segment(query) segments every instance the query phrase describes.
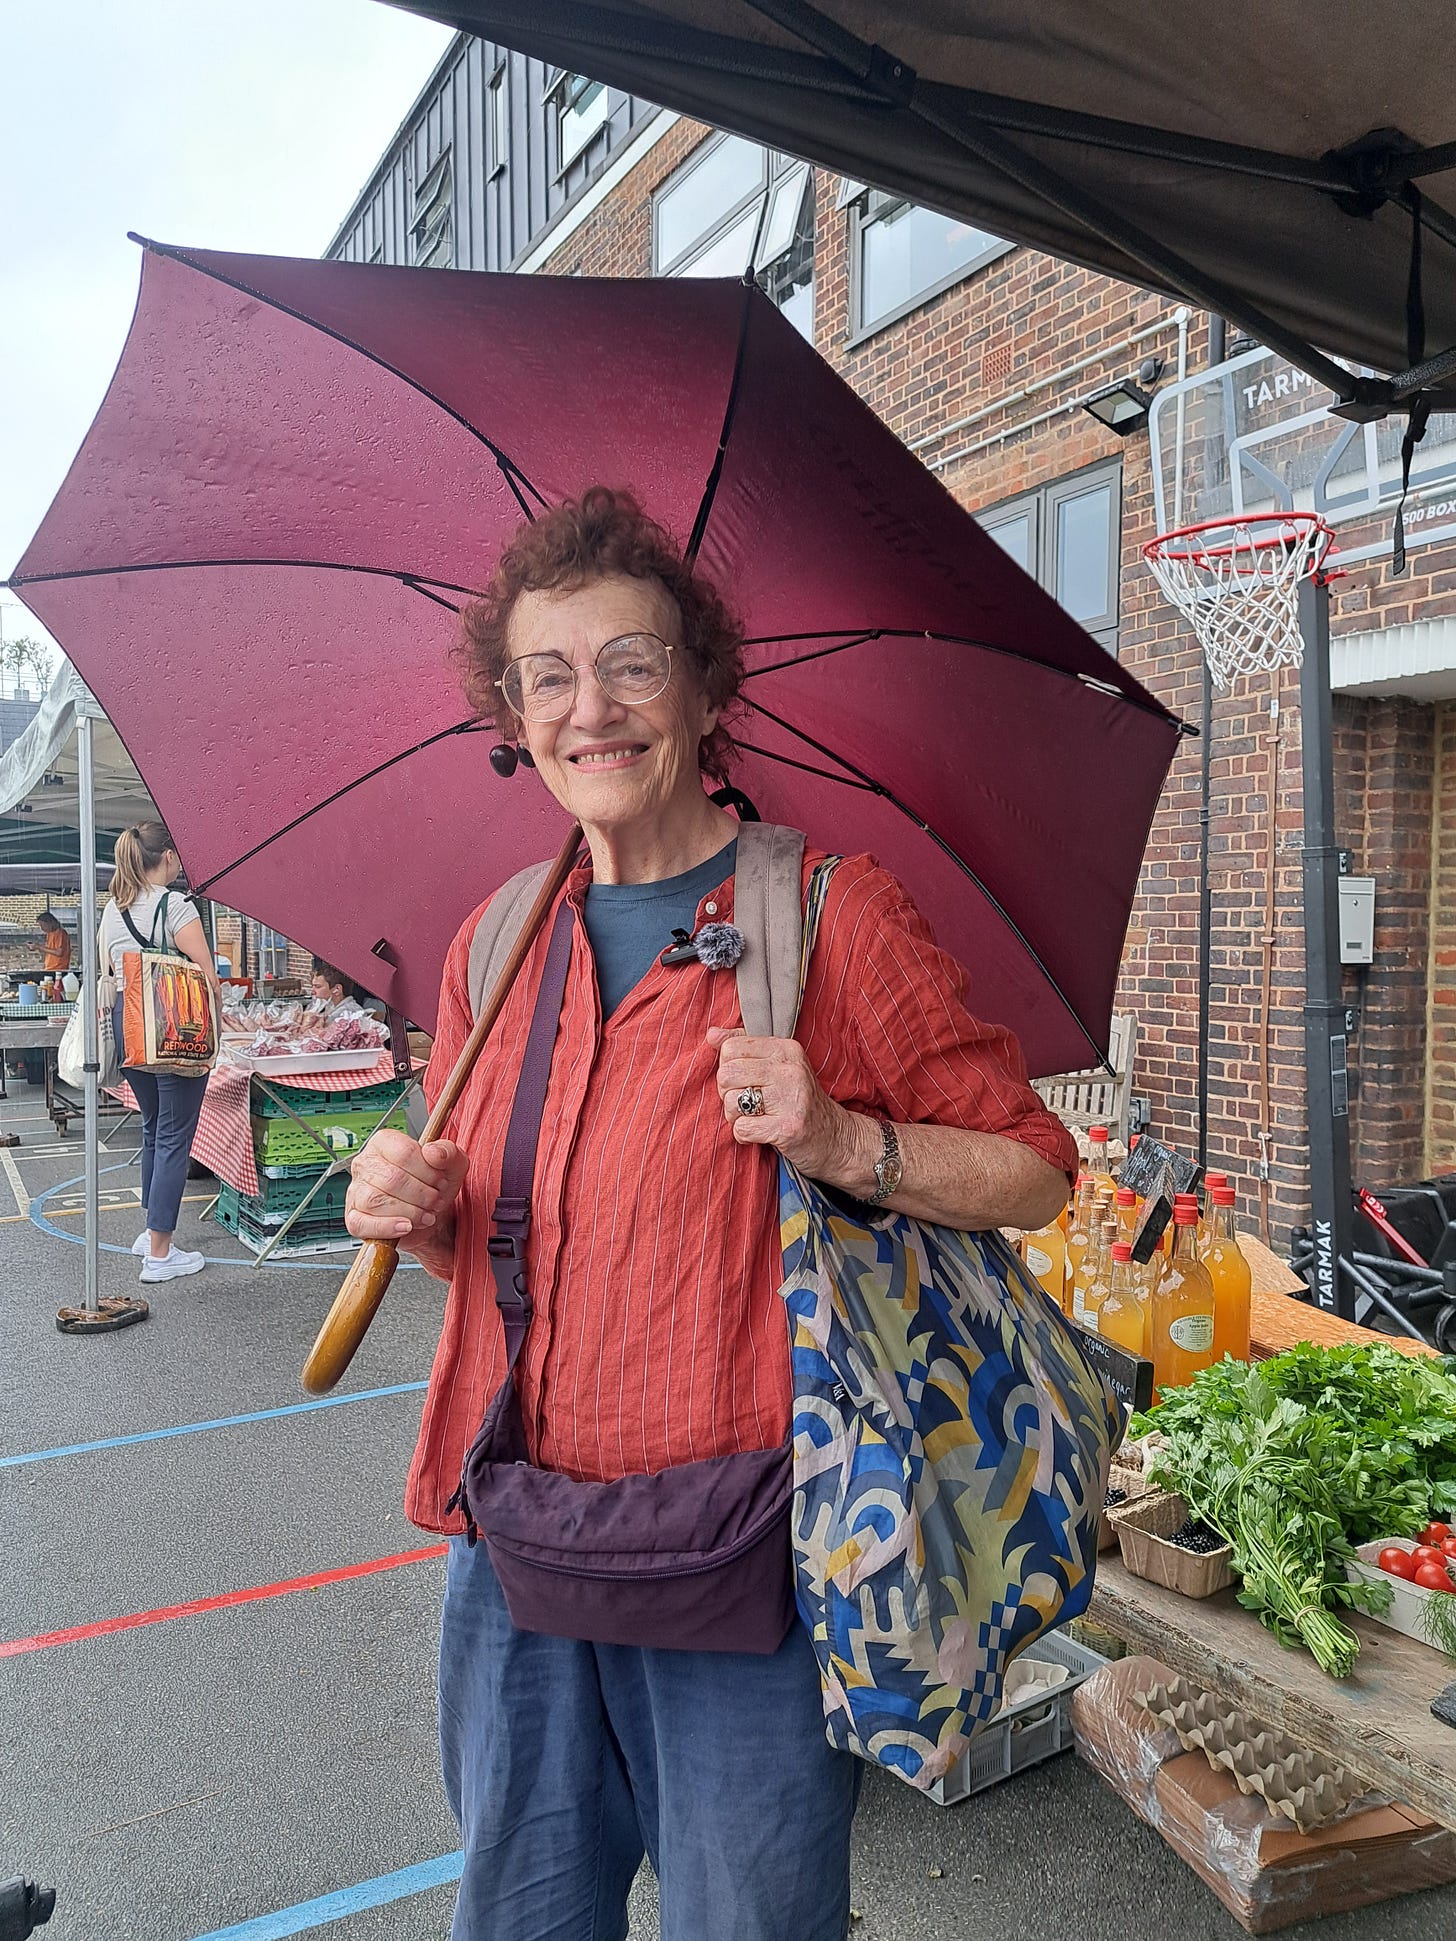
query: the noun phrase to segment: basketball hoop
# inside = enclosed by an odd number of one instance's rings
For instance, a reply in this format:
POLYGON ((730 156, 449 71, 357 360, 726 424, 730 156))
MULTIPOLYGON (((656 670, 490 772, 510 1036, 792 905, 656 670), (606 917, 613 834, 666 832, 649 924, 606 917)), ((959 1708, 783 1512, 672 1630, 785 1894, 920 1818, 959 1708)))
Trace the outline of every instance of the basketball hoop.
POLYGON ((1209 521, 1161 534, 1145 545, 1142 553, 1168 599, 1184 615, 1196 633, 1215 682, 1225 689, 1242 674, 1300 661, 1303 649, 1297 611, 1299 583, 1320 572, 1335 536, 1330 527, 1315 514, 1280 512, 1209 521))

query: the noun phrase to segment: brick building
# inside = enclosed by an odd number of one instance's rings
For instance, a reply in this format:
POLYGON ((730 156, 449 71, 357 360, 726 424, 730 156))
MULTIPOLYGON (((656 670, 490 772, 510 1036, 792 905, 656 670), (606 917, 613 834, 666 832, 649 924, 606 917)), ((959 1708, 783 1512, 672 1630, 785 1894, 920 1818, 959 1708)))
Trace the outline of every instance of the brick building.
MULTIPOLYGON (((1209 488, 1228 477, 1229 450, 1199 417, 1200 392, 1184 391, 1171 502, 1166 455, 1157 470, 1146 424, 1121 437, 1080 407, 1095 391, 1131 377, 1155 391, 1218 360, 1224 394, 1244 415, 1298 410, 1306 380, 1252 348, 1226 363, 1221 324, 1163 298, 981 232, 463 35, 451 47, 328 251, 337 257, 569 275, 739 274, 755 245, 758 280, 879 415, 1091 633, 1187 722, 1203 723, 1203 663, 1196 643, 1143 566, 1140 549, 1179 504, 1186 519, 1211 516, 1209 488)), ((1339 840, 1377 888, 1374 962, 1345 974, 1351 1011, 1352 1145, 1357 1179, 1386 1184, 1456 1167, 1456 533, 1412 551, 1405 576, 1390 575, 1388 506, 1340 531, 1349 567, 1332 600, 1339 840)), ((1212 975, 1208 1036, 1208 1159, 1239 1176, 1243 1213, 1278 1243, 1306 1212, 1298 673, 1246 676, 1213 702, 1209 837, 1212 975)), ((1134 1084, 1159 1135, 1188 1146, 1197 1139, 1202 742, 1184 742, 1155 821, 1127 942, 1118 1007, 1136 1014, 1140 1031, 1134 1084)), ((1377 476, 1388 500, 1398 426, 1362 431, 1316 481, 1332 500, 1377 476)), ((1412 531, 1429 538, 1456 507, 1448 481, 1445 502, 1416 493, 1412 531)), ((1313 412, 1310 470, 1329 444, 1323 412, 1313 412)), ((1096 801, 1087 803, 1088 842, 1096 841, 1096 801)))

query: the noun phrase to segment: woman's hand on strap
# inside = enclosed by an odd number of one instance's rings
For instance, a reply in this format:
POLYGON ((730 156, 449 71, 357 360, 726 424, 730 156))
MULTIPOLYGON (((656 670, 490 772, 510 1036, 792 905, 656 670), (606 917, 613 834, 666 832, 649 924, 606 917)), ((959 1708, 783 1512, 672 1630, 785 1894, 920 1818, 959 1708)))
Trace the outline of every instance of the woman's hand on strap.
POLYGON ((719 1048, 717 1084, 724 1113, 739 1143, 773 1146, 805 1175, 828 1184, 843 1184, 863 1172, 866 1152, 879 1153, 880 1139, 875 1123, 838 1105, 822 1088, 799 1042, 786 1038, 751 1038, 743 1031, 714 1028, 708 1032, 708 1041, 719 1048), (742 1097, 762 1096, 761 1110, 745 1112, 742 1097))
POLYGON ((374 1134, 352 1164, 345 1206, 345 1226, 357 1239, 389 1241, 419 1256, 427 1267, 447 1278, 454 1236, 453 1208, 468 1172, 468 1156, 460 1146, 449 1140, 436 1140, 424 1146, 401 1131, 385 1128, 374 1134))

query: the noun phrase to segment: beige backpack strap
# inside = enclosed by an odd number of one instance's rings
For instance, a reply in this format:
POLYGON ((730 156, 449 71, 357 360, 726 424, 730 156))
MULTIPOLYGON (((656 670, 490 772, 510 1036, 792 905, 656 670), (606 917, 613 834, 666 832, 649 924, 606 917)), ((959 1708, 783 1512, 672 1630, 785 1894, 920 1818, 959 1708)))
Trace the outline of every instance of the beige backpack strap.
POLYGON ((805 838, 802 832, 782 825, 746 822, 738 830, 734 894, 734 923, 746 940, 736 971, 740 1009, 749 1036, 792 1036, 799 1006, 803 917, 802 869, 805 838))
POLYGON ((496 893, 478 921, 470 946, 467 979, 472 1018, 478 1017, 522 929, 537 894, 554 865, 549 861, 530 866, 507 881, 496 893))

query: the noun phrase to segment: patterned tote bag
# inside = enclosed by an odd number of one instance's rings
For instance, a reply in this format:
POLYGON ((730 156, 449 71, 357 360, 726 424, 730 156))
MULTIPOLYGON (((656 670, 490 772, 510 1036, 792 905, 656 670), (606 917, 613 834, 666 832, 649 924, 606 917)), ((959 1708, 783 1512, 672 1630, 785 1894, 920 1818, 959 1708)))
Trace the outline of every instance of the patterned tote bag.
MULTIPOLYGON (((1083 1612, 1090 1598, 1110 1452, 1121 1432, 1121 1412, 1109 1389, 1081 1355, 1066 1322, 998 1233, 966 1234, 835 1196, 780 1162, 780 1216, 793 1377, 794 1540, 797 1602, 819 1660, 829 1739, 924 1790, 942 1777, 999 1705, 1003 1675, 1012 1658, 1048 1628, 1083 1612)), ((811 883, 803 950, 807 964, 830 864, 811 883)))

